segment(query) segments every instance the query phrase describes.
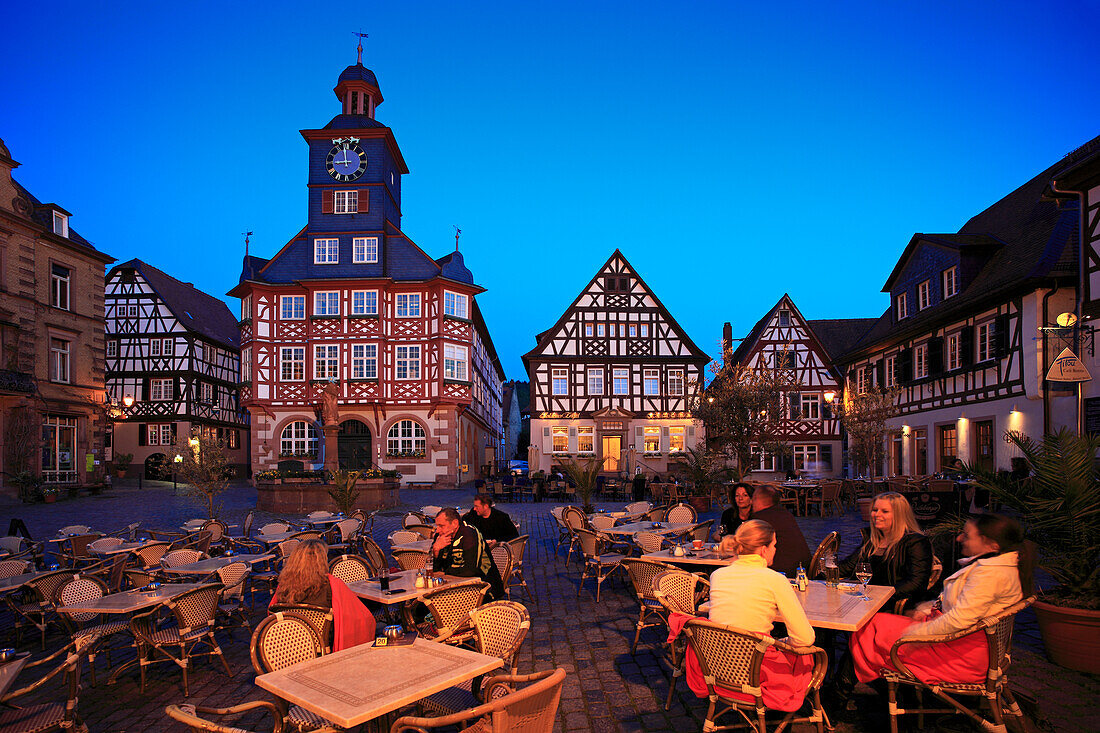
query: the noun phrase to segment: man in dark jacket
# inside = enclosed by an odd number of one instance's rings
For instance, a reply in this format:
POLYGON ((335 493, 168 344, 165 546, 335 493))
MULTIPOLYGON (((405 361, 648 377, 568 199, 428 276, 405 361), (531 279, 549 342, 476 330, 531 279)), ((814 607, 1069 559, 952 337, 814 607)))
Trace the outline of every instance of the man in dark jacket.
POLYGON ((793 515, 778 505, 780 500, 775 489, 766 485, 760 485, 754 491, 752 497, 752 513, 751 518, 765 521, 774 528, 776 535, 776 553, 770 568, 793 578, 800 564, 809 572, 809 565, 811 554, 804 537, 793 515))
POLYGON ((436 531, 431 550, 433 561, 433 570, 457 577, 478 577, 489 583, 491 587, 490 594, 493 599, 503 599, 505 594, 502 580, 486 543, 480 532, 475 528, 462 522, 456 509, 448 507, 443 509, 436 515, 435 522, 436 531))
POLYGON ((484 539, 490 542, 490 548, 495 542, 512 540, 520 535, 509 515, 493 506, 491 497, 484 493, 480 493, 475 496, 472 510, 462 517, 462 521, 478 530, 484 539))

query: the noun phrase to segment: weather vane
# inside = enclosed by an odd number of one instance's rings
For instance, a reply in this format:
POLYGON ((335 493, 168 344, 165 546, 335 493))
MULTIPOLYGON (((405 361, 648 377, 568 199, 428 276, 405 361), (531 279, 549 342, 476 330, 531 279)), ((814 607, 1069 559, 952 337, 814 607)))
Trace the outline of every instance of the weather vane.
POLYGON ((253 231, 248 231, 241 234, 245 237, 245 256, 247 257, 249 253, 249 247, 250 237, 253 235, 253 231))
POLYGON ((461 233, 461 229, 454 225, 452 226, 455 229, 456 253, 459 249, 459 240, 461 233))
POLYGON ((362 54, 363 50, 362 39, 367 38, 368 34, 360 32, 353 32, 353 35, 356 35, 359 39, 357 50, 357 64, 362 66, 362 54))

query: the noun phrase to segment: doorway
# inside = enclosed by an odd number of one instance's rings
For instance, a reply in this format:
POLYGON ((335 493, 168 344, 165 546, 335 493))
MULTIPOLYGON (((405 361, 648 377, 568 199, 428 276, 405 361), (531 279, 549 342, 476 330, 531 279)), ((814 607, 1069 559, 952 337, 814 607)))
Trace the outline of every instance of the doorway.
POLYGON ((982 471, 992 472, 994 468, 993 420, 974 422, 975 442, 975 451, 973 457, 974 462, 982 471))
POLYGON ((358 470, 371 468, 373 464, 371 449, 371 435, 368 426, 359 420, 350 419, 341 423, 337 439, 338 464, 341 469, 358 470))
POLYGON ((602 442, 603 469, 605 472, 616 473, 619 471, 621 452, 622 437, 619 435, 603 435, 602 442))

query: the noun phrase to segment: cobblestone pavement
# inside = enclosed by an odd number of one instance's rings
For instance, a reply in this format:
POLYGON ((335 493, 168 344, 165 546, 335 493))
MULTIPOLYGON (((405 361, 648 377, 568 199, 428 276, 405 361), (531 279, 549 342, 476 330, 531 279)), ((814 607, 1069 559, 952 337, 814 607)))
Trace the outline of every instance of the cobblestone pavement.
MULTIPOLYGON (((644 630, 636 655, 629 654, 638 606, 627 586, 617 581, 605 583, 599 605, 588 586, 577 593, 579 567, 554 551, 558 531, 548 513, 553 503, 500 504, 532 538, 525 565, 536 598, 520 598, 531 610, 533 625, 519 656, 520 672, 563 666, 570 674, 565 683, 557 729, 564 731, 700 731, 707 704, 680 684, 669 712, 663 708, 670 677, 657 629, 644 630)), ((0 531, 11 517, 23 518, 34 537, 48 537, 61 526, 78 522, 108 532, 140 519, 144 527, 173 529, 202 513, 199 504, 174 492, 171 484, 146 483, 143 489, 123 484, 100 496, 62 500, 52 505, 24 505, 0 498, 0 531)), ((1094 706, 1100 699, 1100 679, 1058 668, 1045 659, 1033 615, 1027 614, 1018 623, 1011 678, 1041 729, 1074 733, 1097 730, 1094 706)), ((183 730, 164 716, 164 705, 184 701, 178 668, 161 665, 150 668, 146 694, 140 692, 136 674, 124 674, 117 684, 107 686, 103 655, 99 656, 99 686, 90 688, 86 674, 78 708, 92 732, 183 730)), ((266 696, 254 684, 248 653, 249 632, 239 629, 218 636, 234 673, 230 678, 204 658, 192 667, 190 703, 218 708, 266 696)), ((385 548, 387 534, 399 525, 402 510, 428 504, 470 506, 471 491, 403 490, 401 508, 380 514, 373 533, 385 548)), ((862 687, 852 719, 836 725, 839 732, 888 730, 884 701, 862 687)), ((854 547, 861 523, 856 513, 837 518, 811 518, 799 520, 812 547, 832 529, 840 529, 845 553, 854 547)), ((220 496, 220 517, 239 525, 256 500, 254 489, 239 486, 220 496)), ((271 724, 259 715, 247 715, 236 724, 258 731, 271 724)), ((24 700, 23 704, 60 697, 56 685, 24 700)), ((114 654, 115 666, 133 655, 124 647, 114 654)), ((55 632, 48 638, 48 650, 57 649, 63 638, 55 632)), ((3 612, 0 625, 9 639, 10 616, 3 612)), ((966 730, 959 718, 954 718, 947 730, 966 730)), ((37 645, 25 638, 21 647, 37 652, 37 645)), ((597 505, 608 509, 622 506, 608 501, 597 505)), ((268 516, 258 512, 258 524, 268 516)))

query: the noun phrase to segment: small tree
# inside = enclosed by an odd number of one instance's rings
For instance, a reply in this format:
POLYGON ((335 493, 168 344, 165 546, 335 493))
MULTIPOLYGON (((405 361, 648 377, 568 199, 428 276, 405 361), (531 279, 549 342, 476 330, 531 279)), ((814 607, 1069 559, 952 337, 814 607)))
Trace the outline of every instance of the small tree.
POLYGON ((846 394, 842 404, 838 408, 838 414, 849 438, 849 457, 853 465, 858 469, 864 467, 868 468, 868 473, 873 477, 875 473, 875 467, 881 467, 884 456, 884 441, 886 433, 886 422, 900 413, 897 403, 899 392, 895 389, 886 390, 878 387, 872 387, 866 393, 856 395, 846 394))
POLYGON ((350 471, 341 469, 332 473, 332 485, 327 491, 341 513, 350 514, 360 493, 356 488, 357 481, 362 475, 363 471, 350 471))
POLYGON ((736 460, 735 476, 739 481, 752 472, 754 448, 776 455, 782 455, 786 448, 780 441, 784 394, 797 385, 793 370, 781 368, 753 367, 730 363, 725 365, 715 361, 711 366, 714 377, 709 385, 688 399, 693 417, 703 423, 709 442, 730 457, 736 460))
POLYGON ((185 484, 183 493, 194 498, 206 507, 209 518, 216 518, 214 498, 227 489, 230 470, 225 450, 226 444, 209 435, 201 435, 193 438, 181 438, 174 447, 170 460, 174 460, 179 456, 174 465, 178 479, 185 484))
POLYGON ((595 491, 598 476, 602 468, 602 461, 597 456, 581 462, 571 459, 560 464, 561 469, 574 485, 586 511, 591 508, 591 499, 595 491))

